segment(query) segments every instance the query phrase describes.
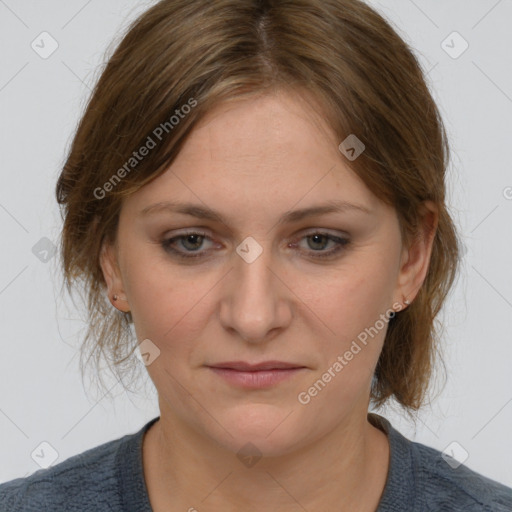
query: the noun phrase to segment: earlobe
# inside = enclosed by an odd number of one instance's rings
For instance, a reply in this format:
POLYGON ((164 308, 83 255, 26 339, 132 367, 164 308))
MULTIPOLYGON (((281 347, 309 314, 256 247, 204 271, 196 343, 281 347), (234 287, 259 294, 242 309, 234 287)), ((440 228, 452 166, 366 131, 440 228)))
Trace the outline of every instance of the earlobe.
POLYGON ((408 248, 405 248, 402 254, 402 259, 398 284, 398 288, 399 297, 407 297, 410 302, 413 302, 427 275, 434 241, 438 223, 438 210, 435 204, 430 201, 425 201, 422 206, 422 215, 417 234, 410 243, 408 248))

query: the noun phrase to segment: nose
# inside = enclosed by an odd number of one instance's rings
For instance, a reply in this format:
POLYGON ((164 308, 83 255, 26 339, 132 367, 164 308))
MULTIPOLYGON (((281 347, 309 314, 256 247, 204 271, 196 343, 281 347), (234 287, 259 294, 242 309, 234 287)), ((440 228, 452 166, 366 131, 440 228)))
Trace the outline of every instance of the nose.
POLYGON ((223 293, 220 310, 220 317, 223 327, 250 343, 261 343, 269 340, 286 328, 290 324, 292 317, 291 291, 285 277, 273 261, 270 251, 265 249, 256 260, 249 263, 236 254, 234 258, 234 268, 228 275, 228 280, 223 287, 223 293))

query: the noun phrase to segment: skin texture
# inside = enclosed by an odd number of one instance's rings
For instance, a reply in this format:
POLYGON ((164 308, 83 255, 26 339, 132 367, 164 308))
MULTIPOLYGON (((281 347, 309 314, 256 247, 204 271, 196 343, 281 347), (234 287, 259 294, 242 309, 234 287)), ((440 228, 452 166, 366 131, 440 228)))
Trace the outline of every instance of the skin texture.
POLYGON ((124 201, 115 245, 105 245, 100 259, 110 295, 117 294, 116 308, 132 313, 139 343, 147 338, 159 348, 161 354, 146 368, 158 391, 161 418, 146 434, 143 447, 144 471, 153 510, 244 510, 375 511, 383 490, 388 469, 389 446, 385 435, 366 421, 371 381, 384 339, 387 323, 306 406, 298 401, 298 394, 308 390, 350 347, 352 340, 407 297, 412 302, 426 275, 438 213, 427 203, 423 235, 410 249, 402 245, 396 212, 378 199, 348 167, 337 140, 317 112, 313 99, 287 91, 251 96, 220 105, 198 124, 170 169, 124 201), (276 360, 300 364, 304 369, 285 381, 265 389, 243 389, 227 383, 204 365, 235 360, 254 362, 276 360), (279 225, 279 218, 288 211, 324 204, 330 200, 343 200, 367 206, 371 214, 353 210, 311 217, 279 225), (161 201, 182 201, 212 208, 224 217, 225 223, 162 211, 140 216, 142 209, 161 201), (162 241, 189 231, 205 232, 207 238, 177 240, 172 247, 186 254, 203 253, 204 257, 184 261, 163 249, 162 241), (256 240, 263 252, 249 264, 235 250, 249 236, 256 240), (306 237, 319 231, 351 240, 336 255, 323 259, 314 257, 337 247, 330 239, 306 237), (237 454, 249 441, 263 457, 250 468, 241 462, 237 454))

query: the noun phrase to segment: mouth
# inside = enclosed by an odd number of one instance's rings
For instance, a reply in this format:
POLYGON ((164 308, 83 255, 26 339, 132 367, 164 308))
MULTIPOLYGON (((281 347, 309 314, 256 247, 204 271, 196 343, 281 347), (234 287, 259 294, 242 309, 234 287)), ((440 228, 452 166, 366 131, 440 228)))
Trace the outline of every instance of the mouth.
POLYGON ((228 369, 246 372, 254 371, 275 370, 285 370, 290 369, 305 368, 303 365, 279 361, 273 360, 271 361, 265 361, 257 363, 252 363, 241 361, 232 361, 213 364, 214 365, 207 365, 212 368, 228 369))
POLYGON ((270 387, 289 379, 307 369, 301 365, 279 361, 266 361, 258 363, 251 363, 240 361, 230 361, 207 366, 213 373, 229 383, 240 387, 256 389, 270 387))

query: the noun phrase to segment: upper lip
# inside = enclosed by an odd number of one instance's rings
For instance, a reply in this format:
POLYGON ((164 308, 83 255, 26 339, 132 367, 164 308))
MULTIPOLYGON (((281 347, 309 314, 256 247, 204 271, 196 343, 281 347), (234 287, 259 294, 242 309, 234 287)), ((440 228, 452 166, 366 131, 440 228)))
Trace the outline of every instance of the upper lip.
POLYGON ((281 369, 304 368, 304 366, 293 363, 289 363, 280 361, 265 361, 253 364, 247 362, 241 361, 228 361, 230 362, 225 362, 208 365, 209 367, 218 368, 231 369, 241 371, 257 371, 266 370, 281 369))

